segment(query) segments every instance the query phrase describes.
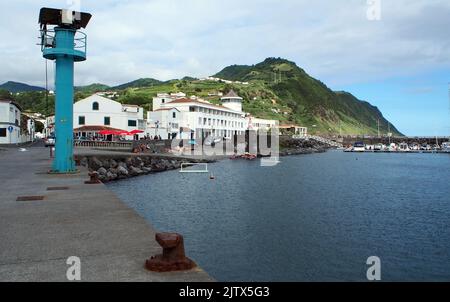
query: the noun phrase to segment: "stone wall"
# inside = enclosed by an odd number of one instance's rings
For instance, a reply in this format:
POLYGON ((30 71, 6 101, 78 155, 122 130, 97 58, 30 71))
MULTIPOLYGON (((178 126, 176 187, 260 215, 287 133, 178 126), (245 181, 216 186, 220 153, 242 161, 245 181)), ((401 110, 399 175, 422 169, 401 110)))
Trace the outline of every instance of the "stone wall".
POLYGON ((205 162, 201 160, 197 160, 181 158, 160 157, 143 155, 141 156, 131 156, 127 157, 109 156, 84 156, 79 159, 79 165, 87 167, 91 171, 97 171, 99 174, 99 178, 102 182, 106 182, 118 180, 154 173, 177 169, 179 169, 182 163, 205 162))

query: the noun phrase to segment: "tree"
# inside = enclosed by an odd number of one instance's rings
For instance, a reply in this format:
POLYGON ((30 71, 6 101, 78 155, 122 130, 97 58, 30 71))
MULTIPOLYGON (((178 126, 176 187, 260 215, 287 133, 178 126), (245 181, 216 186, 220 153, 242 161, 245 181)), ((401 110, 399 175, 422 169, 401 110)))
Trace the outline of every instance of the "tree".
POLYGON ((10 92, 4 89, 0 89, 0 99, 12 99, 12 96, 10 92))

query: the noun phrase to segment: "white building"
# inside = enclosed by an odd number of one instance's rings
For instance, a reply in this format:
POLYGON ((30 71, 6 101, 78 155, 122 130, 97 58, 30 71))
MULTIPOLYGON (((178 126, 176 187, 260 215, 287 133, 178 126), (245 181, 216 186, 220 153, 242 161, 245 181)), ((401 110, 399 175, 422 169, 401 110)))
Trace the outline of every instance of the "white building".
MULTIPOLYGON (((75 136, 82 137, 96 136, 98 131, 105 130, 121 130, 126 131, 141 130, 144 132, 146 127, 143 115, 143 108, 136 105, 123 104, 101 96, 96 94, 79 101, 74 104, 74 119, 73 123, 75 136)), ((144 134, 135 135, 135 139, 143 136, 144 134)))
MULTIPOLYGON (((177 96, 162 93, 153 98, 153 111, 148 112, 147 121, 147 133, 151 136, 158 135, 165 139, 174 137, 186 139, 190 138, 203 139, 209 136, 231 138, 235 134, 240 135, 249 129, 249 123, 250 117, 242 111, 242 103, 243 99, 237 95, 234 91, 230 91, 229 93, 221 98, 223 106, 213 104, 198 98, 178 98, 177 96)), ((259 119, 262 128, 268 129, 277 123, 273 120, 265 120, 259 119)), ((257 130, 260 128, 256 127, 252 130, 257 130)))
POLYGON ((233 110, 237 112, 242 112, 242 104, 243 98, 239 97, 233 90, 230 90, 225 96, 221 97, 221 101, 223 105, 224 106, 233 110))
POLYGON ((54 134, 55 116, 56 115, 52 115, 47 117, 46 117, 44 125, 44 137, 48 137, 53 135, 54 134))
POLYGON ((22 143, 21 132, 20 127, 21 117, 21 113, 22 109, 17 103, 11 100, 7 99, 0 99, 0 144, 11 144, 22 143))
POLYGON ((267 131, 272 128, 274 128, 278 126, 278 121, 274 120, 269 120, 265 119, 255 118, 251 116, 247 116, 248 128, 250 130, 256 130, 254 131, 262 130, 267 131))
MULTIPOLYGON (((40 138, 44 136, 44 133, 43 133, 36 132, 36 123, 38 122, 43 124, 45 128, 46 119, 44 118, 43 114, 36 112, 26 112, 22 114, 28 117, 27 124, 27 131, 31 141, 33 141, 37 138, 40 138)), ((45 129, 44 128, 43 132, 45 131, 45 129)))

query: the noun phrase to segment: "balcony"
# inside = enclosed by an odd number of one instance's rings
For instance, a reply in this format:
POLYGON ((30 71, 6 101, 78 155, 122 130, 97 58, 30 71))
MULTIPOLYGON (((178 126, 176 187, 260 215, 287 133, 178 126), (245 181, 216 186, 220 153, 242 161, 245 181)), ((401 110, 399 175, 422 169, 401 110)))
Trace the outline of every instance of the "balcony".
POLYGON ((41 43, 39 44, 44 57, 51 60, 55 60, 59 56, 67 55, 73 57, 75 62, 86 60, 87 42, 87 38, 86 34, 80 31, 75 31, 75 34, 73 48, 71 48, 71 39, 68 34, 60 34, 57 42, 55 35, 56 34, 54 29, 49 30, 41 30, 41 43))

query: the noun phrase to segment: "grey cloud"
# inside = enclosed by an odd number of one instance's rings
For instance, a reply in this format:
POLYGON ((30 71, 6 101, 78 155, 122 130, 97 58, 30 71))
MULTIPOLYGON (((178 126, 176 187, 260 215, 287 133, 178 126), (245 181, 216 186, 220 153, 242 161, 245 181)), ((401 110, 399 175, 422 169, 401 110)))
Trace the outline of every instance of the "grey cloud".
MULTIPOLYGON (((249 64, 256 63, 269 56, 281 56, 295 61, 314 76, 332 85, 349 84, 428 70, 438 67, 450 67, 450 37, 444 33, 450 25, 448 15, 450 7, 447 1, 407 0, 392 1, 382 0, 382 21, 369 22, 366 18, 366 1, 360 0, 342 1, 277 1, 273 0, 225 1, 197 0, 185 1, 165 0, 143 1, 82 1, 82 10, 90 11, 94 16, 86 31, 88 35, 88 61, 76 65, 76 80, 78 85, 94 82, 116 84, 144 77, 168 79, 190 75, 199 77, 211 74, 230 64, 249 64)), ((39 8, 44 2, 28 0, 19 4, 14 2, 0 4, 0 33, 8 43, 0 43, 1 57, 0 81, 17 80, 33 84, 43 84, 43 60, 38 48, 34 45, 37 41, 37 16, 39 8), (18 23, 16 14, 22 14, 18 23)), ((51 1, 47 6, 63 7, 67 1, 51 1)))

